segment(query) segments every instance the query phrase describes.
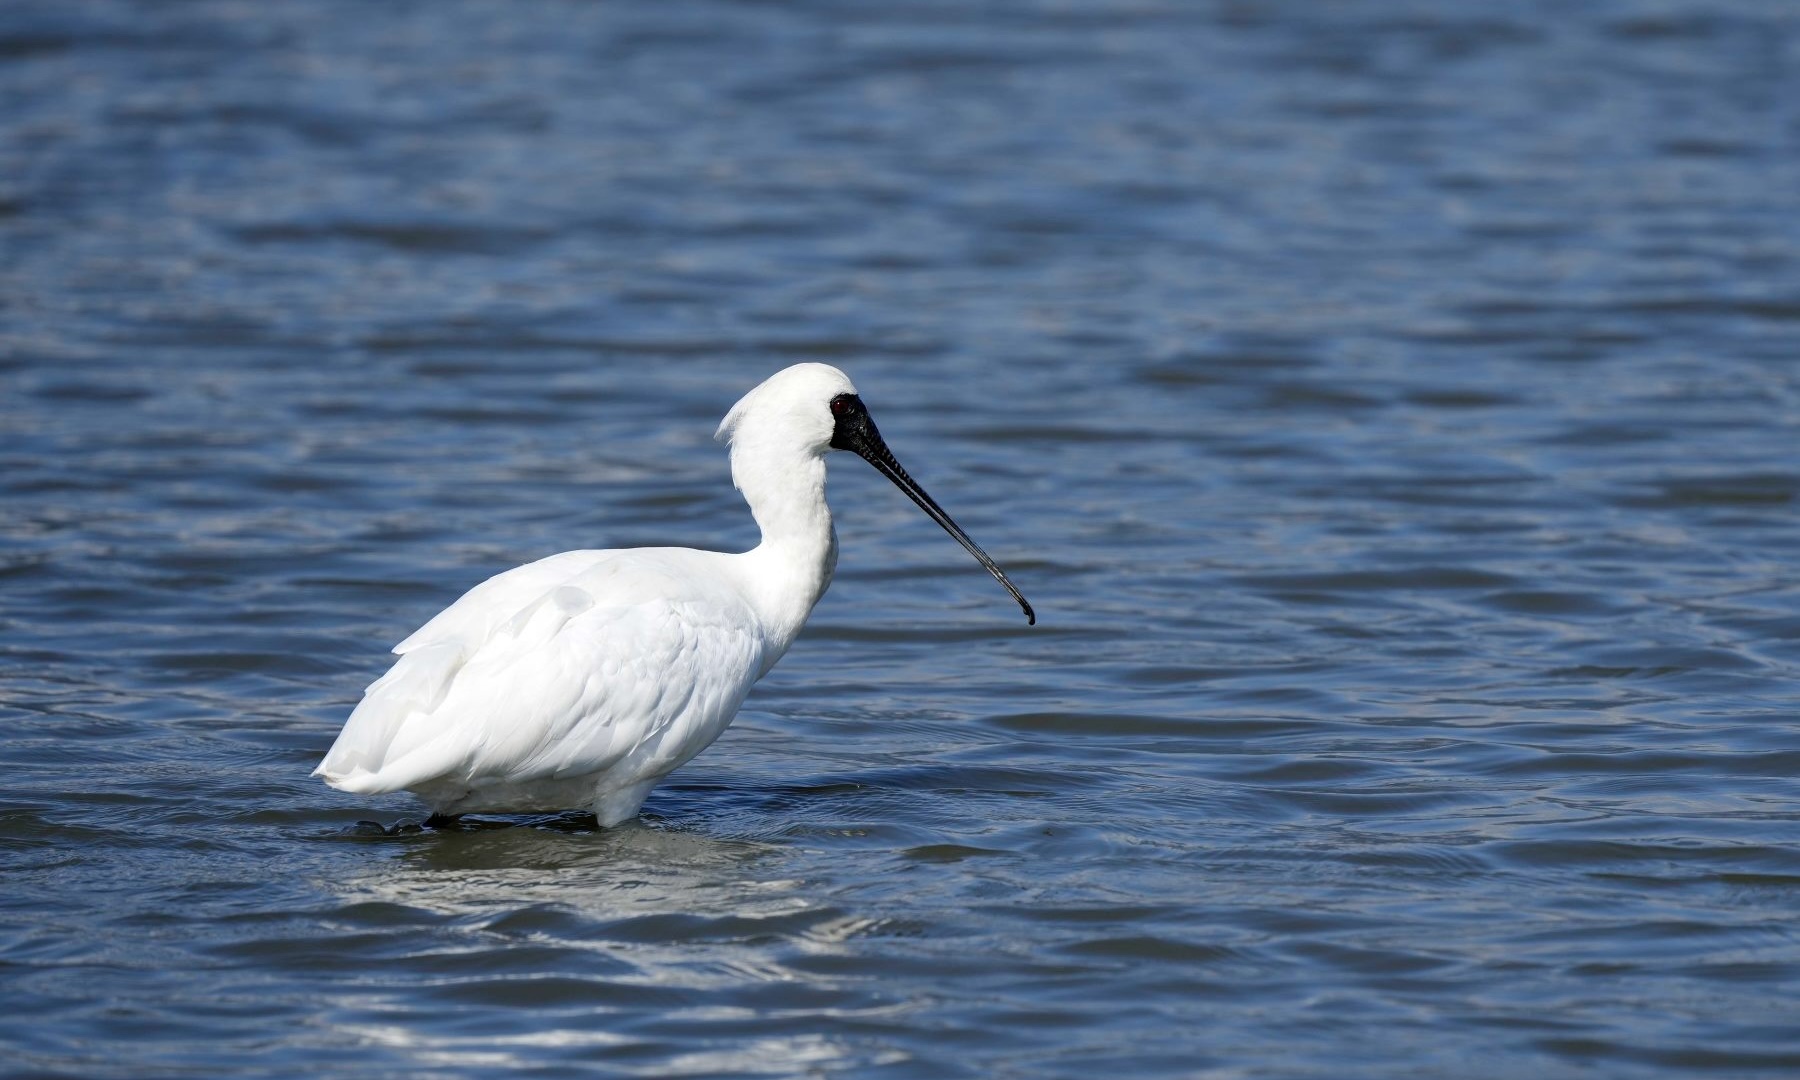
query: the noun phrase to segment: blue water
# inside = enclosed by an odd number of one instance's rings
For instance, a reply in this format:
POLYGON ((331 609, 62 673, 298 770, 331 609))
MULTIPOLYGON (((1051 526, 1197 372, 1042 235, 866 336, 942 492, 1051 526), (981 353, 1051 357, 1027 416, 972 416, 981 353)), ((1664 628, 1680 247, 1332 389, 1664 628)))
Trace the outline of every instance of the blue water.
POLYGON ((0 1072, 17 1077, 642 1076, 1143 1077, 1773 1077, 1800 1072, 1800 8, 1780 0, 1258 3, 58 3, 0 6, 0 1072), (571 818, 422 832, 417 802, 337 794, 307 776, 390 646, 484 575, 566 548, 670 543, 742 549, 755 538, 711 430, 744 389, 797 359, 849 370, 901 461, 1014 576, 1041 616, 1031 630, 995 583, 871 469, 846 455, 832 465, 841 569, 808 629, 719 743, 655 792, 638 823, 598 833, 571 818))

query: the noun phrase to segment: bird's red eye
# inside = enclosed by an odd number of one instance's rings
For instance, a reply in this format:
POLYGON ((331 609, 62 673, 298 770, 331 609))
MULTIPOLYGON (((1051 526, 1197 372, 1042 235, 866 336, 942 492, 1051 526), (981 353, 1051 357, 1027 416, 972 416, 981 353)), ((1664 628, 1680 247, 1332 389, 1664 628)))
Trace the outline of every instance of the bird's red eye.
POLYGON ((848 410, 848 396, 841 395, 831 400, 830 405, 830 409, 834 416, 841 416, 848 410))

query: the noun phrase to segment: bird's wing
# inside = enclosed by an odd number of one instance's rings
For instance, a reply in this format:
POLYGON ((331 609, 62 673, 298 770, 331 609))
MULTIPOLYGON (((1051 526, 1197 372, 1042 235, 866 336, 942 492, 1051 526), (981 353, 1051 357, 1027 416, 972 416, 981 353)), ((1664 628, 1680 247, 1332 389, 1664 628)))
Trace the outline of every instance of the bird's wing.
MULTIPOLYGON (((319 770, 336 787, 366 793, 393 791, 440 779, 523 781, 600 772, 633 755, 633 773, 657 776, 697 753, 727 724, 761 667, 762 642, 753 615, 740 596, 692 566, 641 551, 610 553, 503 614, 483 610, 443 622, 462 633, 405 643, 407 650, 389 673, 372 685, 319 770)), ((484 583, 455 606, 474 600, 484 583)))
POLYGON ((351 778, 365 779, 378 770, 390 743, 408 716, 437 709, 462 666, 499 625, 566 580, 617 552, 602 550, 576 550, 555 555, 496 574, 473 587, 391 650, 402 658, 370 686, 314 774, 336 785, 351 778))
POLYGON ((405 654, 426 646, 453 640, 472 646, 489 637, 497 626, 556 586, 606 559, 620 555, 619 550, 575 550, 554 555, 498 573, 475 586, 392 649, 395 654, 405 654))

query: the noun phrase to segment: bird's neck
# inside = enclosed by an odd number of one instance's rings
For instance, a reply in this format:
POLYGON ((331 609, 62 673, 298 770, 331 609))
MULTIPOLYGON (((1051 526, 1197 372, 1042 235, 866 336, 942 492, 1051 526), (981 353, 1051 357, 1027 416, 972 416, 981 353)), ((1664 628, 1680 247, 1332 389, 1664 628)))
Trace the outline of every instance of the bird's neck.
POLYGON ((734 444, 731 461, 734 483, 743 494, 761 530, 762 542, 746 556, 752 570, 748 584, 752 597, 782 652, 792 640, 831 581, 837 555, 837 543, 825 494, 826 468, 823 458, 813 454, 790 453, 734 444))

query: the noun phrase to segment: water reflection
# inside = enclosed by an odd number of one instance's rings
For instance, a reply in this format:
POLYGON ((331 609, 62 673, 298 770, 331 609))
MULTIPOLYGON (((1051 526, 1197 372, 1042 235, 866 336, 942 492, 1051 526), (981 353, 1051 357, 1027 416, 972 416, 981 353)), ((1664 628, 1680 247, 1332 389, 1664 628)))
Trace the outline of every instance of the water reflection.
POLYGON ((776 850, 768 845, 636 823, 615 829, 584 831, 529 826, 431 831, 376 844, 403 848, 397 857, 373 860, 366 872, 329 886, 348 902, 375 901, 422 908, 445 915, 516 914, 519 909, 545 905, 578 913, 583 920, 609 924, 646 915, 689 916, 704 919, 756 919, 807 909, 807 901, 795 894, 799 882, 761 879, 754 871, 776 850))
MULTIPOLYGON (((408 996, 455 1002, 460 1009, 530 1010, 529 1030, 471 1033, 465 1023, 441 1024, 405 1008, 407 1023, 367 1018, 389 1010, 362 987, 336 997, 337 1036, 402 1051, 410 1062, 448 1067, 513 1067, 544 1053, 608 1062, 628 1073, 635 1055, 656 1053, 660 1063, 640 1070, 652 1073, 778 1073, 868 1059, 868 1053, 812 1031, 785 1033, 760 1002, 786 997, 794 1004, 839 996, 832 974, 793 964, 844 953, 846 943, 875 924, 819 899, 805 881, 777 876, 782 865, 776 845, 714 837, 673 828, 635 824, 599 833, 524 826, 414 835, 369 845, 372 853, 397 846, 398 854, 369 860, 363 873, 326 885, 360 932, 394 936, 407 966, 436 971, 428 986, 410 985, 408 996), (661 1036, 705 1028, 714 1047, 662 1056, 661 1036), (433 933, 418 935, 421 912, 430 914, 433 933)), ((858 1012, 853 991, 833 1012, 858 1012)))

